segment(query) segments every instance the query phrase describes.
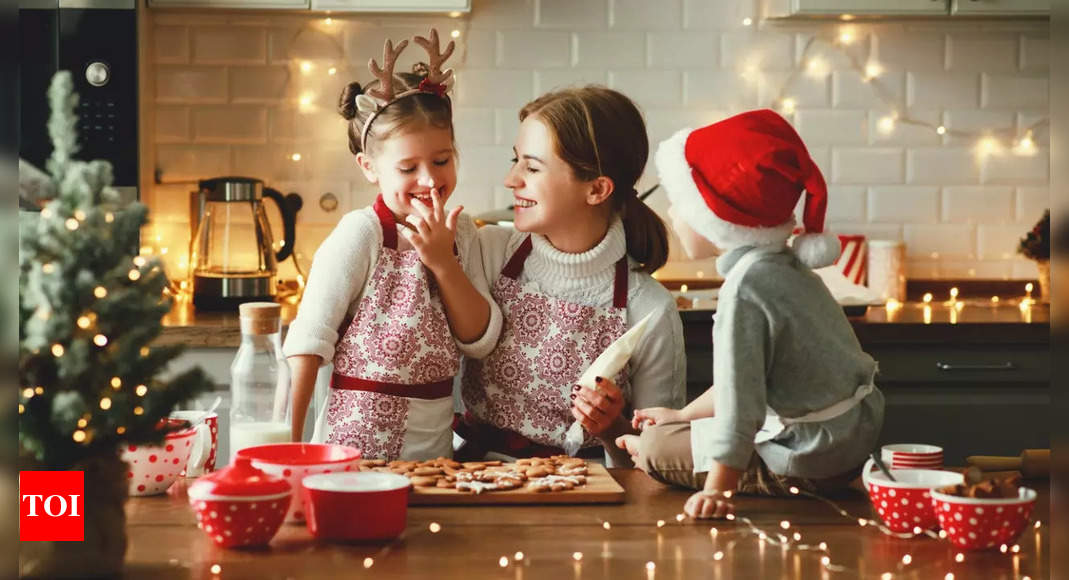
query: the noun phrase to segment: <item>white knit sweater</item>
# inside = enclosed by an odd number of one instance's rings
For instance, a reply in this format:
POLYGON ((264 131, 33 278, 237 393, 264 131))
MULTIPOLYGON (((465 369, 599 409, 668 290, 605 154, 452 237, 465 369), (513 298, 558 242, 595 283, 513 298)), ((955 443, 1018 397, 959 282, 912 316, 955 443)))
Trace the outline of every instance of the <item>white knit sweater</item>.
MULTIPOLYGON (((316 251, 297 316, 290 325, 284 342, 283 351, 286 356, 303 355, 319 355, 324 365, 332 362, 341 322, 353 316, 379 258, 383 242, 382 228, 373 208, 369 206, 345 215, 316 251)), ((457 341, 458 348, 465 356, 482 359, 496 346, 502 323, 500 310, 490 296, 482 266, 480 243, 474 224, 468 216, 460 214, 457 224, 456 244, 463 269, 476 288, 490 302, 491 316, 485 334, 470 345, 457 341)), ((403 226, 398 226, 398 250, 411 250, 412 246, 400 232, 403 226)))
MULTIPOLYGON (((680 408, 685 404, 686 366, 682 325, 673 296, 647 273, 631 269, 628 280, 627 323, 631 327, 651 312, 655 314, 644 338, 629 363, 631 390, 630 404, 634 408, 657 406, 680 408)), ((607 307, 612 305, 615 264, 626 252, 625 232, 621 220, 615 219, 601 242, 586 252, 575 254, 558 251, 543 235, 532 235, 532 250, 518 279, 520 283, 534 282, 548 295, 585 305, 607 307)), ((491 287, 500 275, 502 268, 528 234, 510 228, 486 226, 478 230, 484 259, 482 270, 489 276, 488 283, 491 287)), ((632 269, 637 264, 629 259, 632 269)))

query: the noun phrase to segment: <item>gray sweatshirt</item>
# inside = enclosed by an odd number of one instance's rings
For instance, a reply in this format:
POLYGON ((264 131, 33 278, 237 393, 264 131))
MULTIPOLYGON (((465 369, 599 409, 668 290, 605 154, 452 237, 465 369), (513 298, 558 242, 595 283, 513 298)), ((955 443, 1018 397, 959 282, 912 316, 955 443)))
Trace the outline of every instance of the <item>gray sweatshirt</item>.
MULTIPOLYGON (((830 477, 860 466, 876 444, 883 422, 884 397, 877 388, 845 414, 823 422, 793 424, 771 441, 755 445, 754 438, 764 423, 768 406, 780 417, 790 418, 821 410, 853 395, 858 387, 870 383, 875 373, 876 361, 863 351, 842 310, 819 277, 785 247, 782 251, 768 254, 752 265, 739 283, 735 299, 719 302, 713 331, 715 420, 702 446, 711 459, 736 469, 745 470, 755 449, 773 473, 808 478, 830 477)), ((732 249, 717 260, 717 269, 725 276, 751 246, 732 249)))

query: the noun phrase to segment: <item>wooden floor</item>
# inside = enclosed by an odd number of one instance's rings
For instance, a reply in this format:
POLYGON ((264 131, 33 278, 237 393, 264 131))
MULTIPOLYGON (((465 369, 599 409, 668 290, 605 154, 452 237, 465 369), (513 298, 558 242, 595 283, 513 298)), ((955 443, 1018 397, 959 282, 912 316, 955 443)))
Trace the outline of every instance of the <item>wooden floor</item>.
MULTIPOLYGON (((836 573, 822 567, 820 551, 806 552, 764 544, 740 522, 676 520, 688 492, 658 485, 642 473, 631 470, 611 470, 627 492, 627 502, 618 505, 413 507, 409 509, 408 528, 400 540, 389 544, 341 545, 316 543, 303 526, 285 525, 266 550, 220 550, 198 529, 180 484, 167 496, 130 499, 127 505, 129 542, 127 578, 303 578, 324 577, 464 579, 480 578, 569 580, 579 578, 791 578, 879 578, 888 571, 897 579, 942 579, 951 571, 956 579, 981 578, 988 580, 1049 577, 1048 526, 1027 529, 1019 540, 1020 553, 966 552, 963 563, 954 561, 958 551, 944 541, 932 539, 898 540, 845 518, 815 499, 739 498, 738 515, 750 518, 760 529, 778 533, 781 520, 791 521, 790 533, 800 532, 803 544, 827 543, 832 565, 846 568, 836 573), (441 525, 438 533, 429 532, 431 522, 441 525), (907 553, 913 560, 908 566, 901 563, 907 553)), ((837 502, 854 516, 873 517, 866 499, 862 495, 837 502)), ((1033 517, 1047 523, 1049 512, 1049 489, 1043 488, 1033 517)))

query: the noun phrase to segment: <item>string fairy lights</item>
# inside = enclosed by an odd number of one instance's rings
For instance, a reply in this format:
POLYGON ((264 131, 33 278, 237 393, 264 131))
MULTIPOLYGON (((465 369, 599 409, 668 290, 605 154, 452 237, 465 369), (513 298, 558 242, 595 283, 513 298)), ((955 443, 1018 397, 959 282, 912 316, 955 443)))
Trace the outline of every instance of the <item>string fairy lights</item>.
MULTIPOLYGON (((856 54, 847 50, 861 35, 853 24, 841 26, 835 34, 816 34, 807 39, 799 59, 802 66, 792 69, 772 101, 782 114, 789 116, 797 112, 797 100, 790 94, 794 82, 801 73, 811 77, 822 78, 831 73, 825 57, 812 54, 817 43, 837 51, 847 60, 851 69, 867 84, 889 112, 878 119, 876 129, 881 135, 891 135, 902 125, 925 128, 942 137, 975 140, 974 150, 978 159, 994 156, 1005 155, 1007 151, 1017 156, 1035 156, 1038 152, 1034 135, 1041 128, 1049 125, 1049 117, 1043 117, 1020 129, 993 128, 985 131, 969 131, 951 128, 941 123, 932 123, 912 116, 906 106, 896 98, 881 78, 885 72, 882 64, 871 58, 862 63, 856 54)), ((754 74, 743 72, 744 77, 752 78, 754 74)))

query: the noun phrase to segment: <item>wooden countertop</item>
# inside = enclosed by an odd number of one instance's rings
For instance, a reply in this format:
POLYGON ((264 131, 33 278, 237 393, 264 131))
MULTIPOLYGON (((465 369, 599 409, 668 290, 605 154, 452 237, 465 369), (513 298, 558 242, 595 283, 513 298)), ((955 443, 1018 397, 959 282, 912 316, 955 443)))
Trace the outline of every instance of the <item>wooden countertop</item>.
MULTIPOLYGON (((943 303, 930 303, 930 316, 926 318, 924 302, 905 302, 899 308, 869 307, 863 316, 849 318, 861 343, 910 341, 919 342, 941 342, 945 341, 1049 343, 1050 305, 1036 303, 1022 310, 1017 303, 1002 303, 995 305, 983 300, 965 300, 962 308, 956 311, 943 303)), ((188 300, 178 300, 171 312, 162 319, 164 328, 156 344, 184 344, 198 348, 236 348, 240 343, 240 330, 237 312, 212 312, 196 311, 188 300)), ((703 343, 709 342, 707 327, 711 326, 713 309, 683 309, 679 312, 685 326, 688 340, 693 337, 703 343)), ((283 303, 282 322, 284 328, 296 316, 296 304, 283 303)))
MULTIPOLYGON (((178 298, 171 311, 162 318, 163 329, 155 343, 160 345, 183 344, 196 348, 236 348, 240 343, 241 337, 239 316, 236 310, 228 312, 197 311, 188 298, 178 298)), ((282 325, 284 329, 296 317, 297 305, 282 301, 282 325)))
MULTIPOLYGON (((188 479, 173 487, 170 495, 129 499, 126 506, 128 542, 126 577, 159 580, 174 578, 291 578, 314 577, 423 578, 577 579, 582 578, 877 578, 886 571, 896 572, 895 578, 943 578, 948 571, 960 578, 1011 579, 1026 575, 1036 578, 1050 577, 1049 525, 1026 529, 1019 540, 1020 552, 1017 556, 996 551, 966 553, 963 563, 954 562, 957 551, 947 542, 930 539, 895 540, 870 527, 862 528, 815 499, 738 498, 737 514, 750 518, 761 529, 778 533, 780 521, 788 520, 806 543, 826 542, 834 564, 846 566, 849 571, 833 575, 821 569, 820 553, 765 545, 741 522, 675 520, 690 492, 660 485, 640 471, 615 469, 611 471, 627 492, 626 502, 619 505, 410 507, 407 528, 401 539, 388 544, 331 544, 315 542, 304 526, 284 525, 266 550, 225 550, 217 547, 198 529, 184 493, 188 479), (432 521, 441 524, 441 531, 433 534, 427 530, 432 521), (913 560, 907 567, 900 562, 907 553, 913 560), (524 553, 520 564, 513 559, 517 550, 524 553), (363 568, 367 557, 373 558, 372 568, 363 568), (724 553, 723 560, 713 560, 716 550, 724 553), (498 564, 501 557, 509 559, 504 569, 498 564), (582 553, 581 563, 572 559, 575 552, 582 553), (652 573, 647 571, 648 561, 656 565, 652 573)), ((865 496, 860 494, 837 502, 853 516, 875 517, 865 496)), ((1032 518, 1049 522, 1049 489, 1045 480, 1036 486, 1040 497, 1032 518)))
MULTIPOLYGON (((870 306, 863 315, 848 318, 862 346, 881 343, 984 343, 1048 344, 1050 331, 1050 304, 1035 303, 1022 309, 1018 302, 993 304, 983 300, 965 300, 960 310, 943 303, 905 302, 895 309, 884 306, 870 306)), ((712 310, 680 310, 685 326, 685 332, 689 347, 711 343, 712 310)))

